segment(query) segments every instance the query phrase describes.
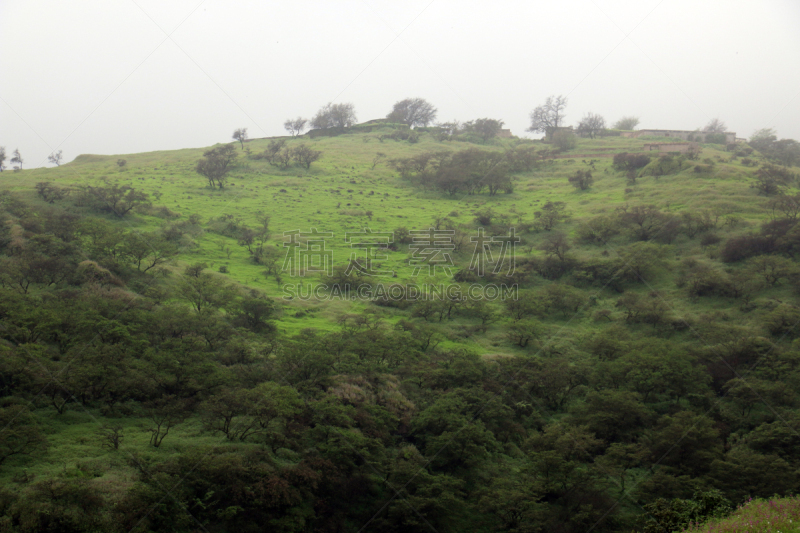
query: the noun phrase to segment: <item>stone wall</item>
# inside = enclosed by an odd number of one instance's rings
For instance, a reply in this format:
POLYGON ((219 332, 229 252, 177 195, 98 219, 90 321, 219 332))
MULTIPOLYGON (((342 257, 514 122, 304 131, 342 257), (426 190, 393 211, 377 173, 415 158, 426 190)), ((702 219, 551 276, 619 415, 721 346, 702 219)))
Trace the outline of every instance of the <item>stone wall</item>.
MULTIPOLYGON (((707 133, 699 131, 681 130, 643 130, 645 129, 632 132, 632 135, 626 135, 624 136, 637 137, 647 136, 668 137, 674 137, 686 141, 692 141, 705 142, 705 137, 707 133)), ((726 144, 735 142, 736 136, 735 132, 724 132, 726 144)))
POLYGON ((688 153, 694 143, 688 142, 686 143, 652 143, 644 145, 644 149, 648 151, 658 151, 661 153, 671 153, 675 152, 682 153, 688 153))

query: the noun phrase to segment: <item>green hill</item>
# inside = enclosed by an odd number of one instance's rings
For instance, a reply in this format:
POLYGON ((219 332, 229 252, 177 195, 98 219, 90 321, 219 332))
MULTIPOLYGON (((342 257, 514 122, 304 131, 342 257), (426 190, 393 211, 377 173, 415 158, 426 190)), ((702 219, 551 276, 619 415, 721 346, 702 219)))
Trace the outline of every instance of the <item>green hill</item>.
POLYGON ((654 509, 679 508, 700 493, 727 503, 800 492, 797 325, 799 288, 797 168, 776 165, 748 146, 701 145, 699 154, 660 154, 643 147, 669 138, 580 137, 565 151, 543 141, 447 135, 437 128, 406 129, 377 121, 346 129, 236 144, 221 188, 197 169, 219 167, 225 146, 111 156, 83 155, 57 168, 2 172, 0 188, 0 399, 0 527, 4 531, 422 531, 669 531, 654 509), (307 165, 298 161, 301 147, 321 153, 307 165))

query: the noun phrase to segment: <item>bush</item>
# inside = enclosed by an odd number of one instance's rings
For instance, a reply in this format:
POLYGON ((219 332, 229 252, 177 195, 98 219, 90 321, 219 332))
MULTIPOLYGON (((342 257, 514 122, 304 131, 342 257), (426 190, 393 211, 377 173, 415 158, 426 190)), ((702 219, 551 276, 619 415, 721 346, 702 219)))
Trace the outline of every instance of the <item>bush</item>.
POLYGON ((709 173, 713 170, 713 166, 711 165, 695 165, 693 169, 695 173, 709 173))
POLYGON ((590 171, 577 170, 575 175, 569 177, 568 180, 573 186, 580 190, 585 190, 592 186, 594 180, 590 171))
POLYGON ((758 255, 772 253, 774 246, 772 240, 764 236, 759 235, 757 236, 741 236, 732 238, 727 241, 720 252, 720 257, 722 261, 728 263, 740 261, 758 255))
POLYGON ((705 143, 718 144, 726 144, 726 138, 725 134, 721 133, 708 133, 705 137, 705 143))
POLYGON ((643 532, 648 533, 670 533, 676 530, 681 530, 701 520, 706 520, 710 518, 720 518, 728 515, 732 509, 729 501, 717 490, 695 493, 691 499, 686 500, 678 498, 668 500, 661 497, 644 507, 647 514, 643 519, 644 523, 643 532))
POLYGON ((650 175, 650 176, 659 177, 665 175, 675 174, 681 171, 682 167, 683 158, 670 155, 662 155, 648 164, 642 171, 641 174, 645 176, 650 175))
POLYGON ((635 154, 621 153, 615 155, 613 159, 613 165, 615 169, 623 171, 634 171, 643 168, 649 164, 651 160, 650 156, 642 154, 635 154))
POLYGON ((42 199, 51 204, 64 198, 69 195, 70 191, 69 189, 60 187, 49 182, 39 182, 36 186, 37 193, 42 199))
POLYGON ((717 235, 712 233, 709 233, 704 235, 701 239, 700 243, 702 247, 712 246, 721 242, 721 238, 717 235))
POLYGON ((561 151, 565 151, 570 150, 575 148, 577 144, 576 136, 568 131, 558 131, 552 135, 552 143, 561 151))

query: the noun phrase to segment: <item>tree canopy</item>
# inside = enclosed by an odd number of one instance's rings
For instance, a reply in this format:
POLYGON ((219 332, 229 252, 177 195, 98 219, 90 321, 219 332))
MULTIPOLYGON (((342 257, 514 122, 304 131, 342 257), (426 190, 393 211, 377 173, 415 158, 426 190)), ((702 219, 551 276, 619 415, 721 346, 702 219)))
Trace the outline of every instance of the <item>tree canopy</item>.
POLYGON ((403 123, 411 127, 420 126, 427 126, 435 121, 437 110, 432 104, 421 98, 407 98, 395 103, 391 112, 387 115, 387 119, 391 122, 403 123))
POLYGON ((231 166, 236 159, 237 155, 232 144, 227 144, 204 152, 203 156, 198 162, 195 168, 196 172, 206 177, 211 188, 217 187, 224 188, 227 174, 231 166))
POLYGON ((337 103, 339 104, 328 103, 320 109, 310 122, 310 126, 314 129, 337 128, 342 128, 351 126, 355 124, 357 120, 354 104, 350 103, 337 103))

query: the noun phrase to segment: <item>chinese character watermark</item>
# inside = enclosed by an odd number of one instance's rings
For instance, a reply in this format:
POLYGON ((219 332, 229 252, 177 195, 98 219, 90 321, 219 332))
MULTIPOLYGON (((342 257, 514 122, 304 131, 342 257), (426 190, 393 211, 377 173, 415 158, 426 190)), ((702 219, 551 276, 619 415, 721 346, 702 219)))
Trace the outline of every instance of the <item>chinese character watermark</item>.
POLYGON ((333 232, 318 232, 316 228, 311 228, 311 232, 303 232, 296 230, 284 232, 284 237, 289 237, 289 241, 284 243, 284 247, 288 248, 281 272, 288 272, 290 276, 304 276, 306 272, 323 272, 330 276, 333 268, 333 257, 332 250, 326 249, 325 239, 333 239, 333 232), (304 243, 300 243, 299 239, 305 239, 304 243))

